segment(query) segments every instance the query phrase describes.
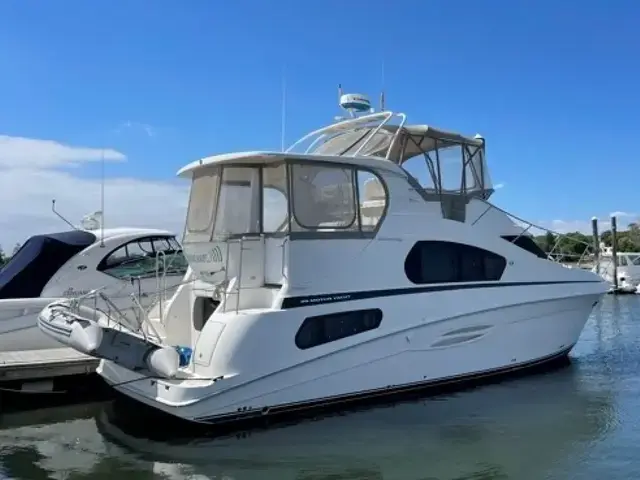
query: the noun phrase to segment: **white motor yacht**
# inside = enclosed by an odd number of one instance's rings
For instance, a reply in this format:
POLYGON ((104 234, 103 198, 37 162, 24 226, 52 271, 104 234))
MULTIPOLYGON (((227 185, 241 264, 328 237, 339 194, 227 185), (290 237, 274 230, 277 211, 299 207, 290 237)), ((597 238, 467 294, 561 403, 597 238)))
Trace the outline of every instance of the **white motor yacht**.
POLYGON ((404 114, 387 111, 369 113, 369 101, 362 95, 343 95, 342 104, 353 116, 308 134, 285 152, 239 152, 204 158, 181 168, 179 175, 192 181, 183 246, 193 281, 180 286, 166 305, 161 318, 148 318, 137 330, 126 325, 108 326, 115 319, 78 302, 55 303, 40 313, 40 328, 60 341, 102 360, 97 372, 121 394, 164 412, 194 422, 221 423, 272 415, 512 372, 567 356, 576 343, 592 310, 609 287, 593 272, 567 268, 547 258, 522 227, 488 200, 493 191, 485 158, 485 141, 481 136, 468 137, 422 125, 408 125, 404 114), (421 162, 424 173, 410 173, 417 162, 421 162))
MULTIPOLYGON (((622 291, 628 293, 638 293, 640 290, 640 252, 618 252, 616 255, 617 263, 616 268, 618 288, 622 291)), ((614 282, 614 270, 613 255, 609 251, 599 258, 598 264, 591 270, 598 274, 612 285, 614 282)))

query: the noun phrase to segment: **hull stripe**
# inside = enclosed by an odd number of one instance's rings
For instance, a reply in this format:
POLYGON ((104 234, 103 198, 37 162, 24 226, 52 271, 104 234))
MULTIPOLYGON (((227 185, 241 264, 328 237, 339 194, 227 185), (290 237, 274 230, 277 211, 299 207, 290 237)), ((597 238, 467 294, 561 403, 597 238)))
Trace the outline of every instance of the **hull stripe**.
POLYGON ((551 285, 586 284, 593 284, 602 283, 602 280, 570 281, 521 282, 499 282, 477 283, 456 283, 403 288, 335 293, 306 296, 297 296, 287 297, 283 299, 281 309, 288 309, 323 304, 388 297, 392 296, 407 295, 458 290, 473 290, 478 289, 529 286, 529 287, 551 285))

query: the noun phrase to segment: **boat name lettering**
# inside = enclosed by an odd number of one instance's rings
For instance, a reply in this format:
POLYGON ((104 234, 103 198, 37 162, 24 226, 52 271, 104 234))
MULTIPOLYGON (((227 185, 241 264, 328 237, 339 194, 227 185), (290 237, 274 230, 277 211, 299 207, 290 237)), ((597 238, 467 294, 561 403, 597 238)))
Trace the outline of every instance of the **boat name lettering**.
POLYGON ((215 246, 211 251, 203 253, 190 254, 186 253, 185 256, 188 262, 199 263, 222 263, 223 259, 221 248, 219 246, 215 246))
POLYGON ((300 303, 303 304, 308 304, 323 303, 341 301, 349 300, 352 296, 349 294, 344 294, 340 295, 331 295, 327 296, 310 298, 306 299, 302 299, 300 303))
POLYGON ((74 290, 73 287, 68 287, 67 289, 62 292, 62 296, 68 298, 72 298, 77 297, 88 294, 90 290, 74 290))

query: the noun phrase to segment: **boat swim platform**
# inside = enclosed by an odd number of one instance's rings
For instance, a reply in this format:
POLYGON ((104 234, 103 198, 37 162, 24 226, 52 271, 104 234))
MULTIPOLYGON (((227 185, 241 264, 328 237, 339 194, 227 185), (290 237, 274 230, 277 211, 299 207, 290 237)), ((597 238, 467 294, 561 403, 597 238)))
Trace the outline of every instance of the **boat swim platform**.
POLYGON ((99 359, 93 358, 68 348, 52 348, 52 349, 0 352, 0 386, 3 382, 18 381, 32 381, 52 379, 58 377, 78 375, 93 373, 99 364, 99 359))

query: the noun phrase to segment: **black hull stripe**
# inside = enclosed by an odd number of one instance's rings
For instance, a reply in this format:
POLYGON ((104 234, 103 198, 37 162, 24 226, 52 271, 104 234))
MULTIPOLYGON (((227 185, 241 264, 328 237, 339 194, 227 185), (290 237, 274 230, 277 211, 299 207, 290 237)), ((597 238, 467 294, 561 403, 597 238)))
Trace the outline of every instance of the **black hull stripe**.
POLYGON ((288 297, 284 298, 281 307, 283 309, 288 309, 315 305, 386 297, 445 291, 508 287, 554 285, 592 283, 601 283, 600 279, 582 281, 556 281, 534 282, 512 282, 468 283, 437 285, 391 289, 334 293, 317 295, 288 297))
POLYGON ((194 421, 214 425, 218 425, 255 420, 262 417, 296 415, 322 408, 337 408, 346 404, 367 401, 379 402, 388 397, 419 392, 427 393, 453 387, 457 389, 461 389, 468 385, 481 384, 488 380, 524 372, 566 358, 574 345, 554 354, 531 361, 510 366, 502 367, 478 373, 466 374, 435 380, 430 380, 360 392, 310 401, 279 405, 266 409, 204 417, 196 417, 194 421))

